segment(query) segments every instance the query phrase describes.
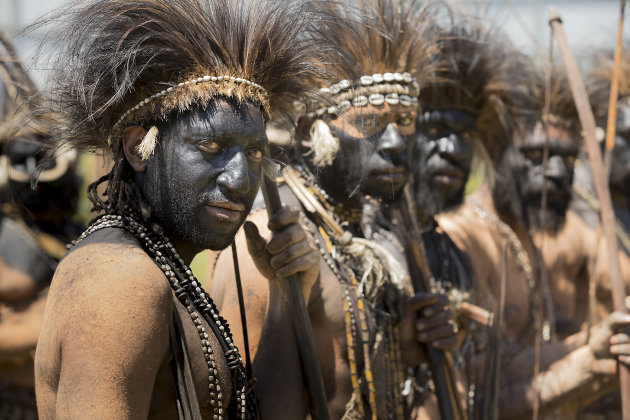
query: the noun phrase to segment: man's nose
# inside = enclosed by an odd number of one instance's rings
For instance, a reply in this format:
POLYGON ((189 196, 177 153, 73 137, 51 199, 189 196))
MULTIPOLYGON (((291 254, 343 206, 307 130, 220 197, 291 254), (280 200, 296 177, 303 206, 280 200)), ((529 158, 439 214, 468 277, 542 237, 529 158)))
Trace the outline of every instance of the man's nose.
POLYGON ((438 148, 438 152, 441 156, 446 158, 452 161, 459 161, 464 160, 469 150, 469 146, 464 145, 459 136, 455 133, 451 133, 448 135, 438 139, 437 144, 438 148))
POLYGON ((546 178, 555 180, 560 181, 566 180, 570 173, 570 172, 566 165, 562 156, 557 155, 549 156, 547 163, 545 173, 546 178))
POLYGON ((245 194, 249 191, 250 185, 248 174, 249 170, 246 157, 244 151, 240 149, 232 153, 224 167, 222 172, 217 179, 217 184, 229 191, 232 196, 239 197, 245 194))
POLYGON ((395 124, 389 123, 381 136, 378 141, 379 143, 378 148, 379 152, 387 154, 391 156, 395 156, 401 153, 405 150, 405 141, 399 132, 395 124))

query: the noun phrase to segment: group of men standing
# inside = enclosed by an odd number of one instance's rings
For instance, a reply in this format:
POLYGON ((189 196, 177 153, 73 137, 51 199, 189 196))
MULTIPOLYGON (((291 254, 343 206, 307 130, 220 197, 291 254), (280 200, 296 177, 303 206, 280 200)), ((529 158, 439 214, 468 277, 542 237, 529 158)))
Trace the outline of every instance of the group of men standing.
MULTIPOLYGON (((416 0, 301 1, 288 0, 81 0, 42 20, 53 55, 50 89, 39 96, 8 45, 2 60, 3 104, 14 103, 2 126, 0 276, 0 419, 43 418, 318 419, 300 332, 282 278, 297 282, 309 316, 300 328, 310 332, 329 419, 375 419, 616 418, 619 414, 617 364, 630 365, 630 315, 612 310, 611 284, 590 173, 580 147, 582 132, 568 83, 561 71, 541 68, 507 42, 498 29, 442 5, 416 0), (111 161, 112 170, 87 188, 95 216, 83 233, 74 236, 68 219, 77 195, 73 151, 97 151, 111 161), (194 255, 209 249, 217 252, 212 278, 202 285, 189 268, 194 255), (270 123, 290 129, 294 141, 275 157, 264 129, 270 123), (284 207, 268 216, 270 200, 256 197, 265 179, 274 180, 284 207), (68 252, 51 252, 58 241, 70 242, 68 252)), ((616 213, 622 275, 630 288, 630 159, 630 85, 621 84, 610 186, 616 213)), ((606 116, 611 73, 609 60, 600 59, 588 78, 594 111, 601 125, 606 116)), ((630 80, 630 64, 623 66, 622 82, 630 80)))

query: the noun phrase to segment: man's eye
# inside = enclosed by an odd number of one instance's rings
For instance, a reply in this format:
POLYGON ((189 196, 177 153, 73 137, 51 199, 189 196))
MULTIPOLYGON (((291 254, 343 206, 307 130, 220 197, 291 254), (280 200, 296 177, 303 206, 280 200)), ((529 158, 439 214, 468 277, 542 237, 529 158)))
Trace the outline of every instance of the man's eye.
POLYGON ((220 144, 216 142, 212 141, 208 141, 210 142, 204 142, 199 145, 199 148, 203 151, 209 153, 218 153, 222 148, 220 144))
POLYGON ((263 150, 259 149, 252 149, 247 151, 247 157, 257 162, 261 161, 263 159, 264 155, 265 154, 263 150))
POLYGON ((406 116, 408 117, 402 117, 397 121, 397 125, 402 126, 407 126, 412 124, 415 120, 413 118, 406 116))
POLYGON ((529 150, 525 152, 525 156, 530 160, 534 161, 538 161, 542 160, 543 154, 542 150, 534 149, 533 150, 529 150))

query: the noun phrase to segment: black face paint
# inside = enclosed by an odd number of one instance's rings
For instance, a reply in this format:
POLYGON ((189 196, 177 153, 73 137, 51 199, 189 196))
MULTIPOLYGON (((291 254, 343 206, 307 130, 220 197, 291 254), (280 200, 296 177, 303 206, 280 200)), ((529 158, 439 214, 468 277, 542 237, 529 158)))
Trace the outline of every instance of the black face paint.
POLYGON ((382 133, 377 137, 377 147, 375 152, 369 158, 367 165, 367 170, 368 174, 362 186, 362 191, 366 194, 378 197, 388 201, 394 200, 397 195, 402 189, 406 183, 409 175, 407 152, 407 143, 405 138, 401 134, 395 124, 390 123, 382 133))
POLYGON ((367 177, 369 172, 368 163, 373 155, 377 152, 378 145, 374 139, 370 138, 354 137, 341 128, 330 126, 331 132, 335 137, 339 139, 339 149, 331 165, 313 169, 322 187, 337 200, 342 201, 346 200, 356 195, 359 191, 362 184, 367 177))
POLYGON ((572 196, 572 188, 575 158, 577 158, 578 148, 574 142, 565 138, 554 137, 551 133, 549 140, 549 153, 546 170, 543 166, 543 156, 545 144, 544 131, 537 130, 533 133, 529 133, 525 142, 518 148, 512 148, 506 154, 501 164, 500 176, 511 177, 514 181, 515 191, 504 191, 511 195, 512 211, 518 216, 523 218, 528 227, 553 231, 558 231, 564 224, 567 212, 572 196), (543 191, 546 187, 547 194, 547 205, 545 215, 545 221, 541 220, 541 202, 543 191))
POLYGON ((412 170, 414 175, 414 189, 416 201, 425 215, 434 215, 454 207, 462 203, 464 198, 465 186, 470 173, 470 168, 474 150, 474 138, 476 126, 476 119, 474 115, 460 110, 442 110, 438 111, 426 112, 418 117, 411 155, 412 170))
POLYGON ((262 162, 268 148, 263 118, 259 108, 251 104, 237 106, 227 100, 216 99, 206 109, 189 111, 179 115, 171 122, 159 125, 158 146, 149 160, 146 174, 137 174, 137 179, 156 219, 176 246, 188 248, 198 252, 204 249, 220 250, 228 246, 250 210, 260 185, 262 162))

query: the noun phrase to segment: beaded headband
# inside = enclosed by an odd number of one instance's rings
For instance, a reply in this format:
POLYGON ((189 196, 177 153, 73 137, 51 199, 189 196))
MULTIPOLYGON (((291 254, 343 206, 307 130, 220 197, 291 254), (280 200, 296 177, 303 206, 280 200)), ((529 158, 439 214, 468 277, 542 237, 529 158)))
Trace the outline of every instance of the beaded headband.
MULTIPOLYGON (((269 121, 270 115, 270 110, 267 90, 260 85, 244 78, 232 76, 207 76, 191 79, 177 84, 154 94, 142 100, 122 114, 113 126, 110 134, 107 139, 108 145, 112 146, 112 136, 118 131, 125 120, 145 106, 156 100, 188 87, 192 87, 194 85, 211 84, 212 86, 229 84, 252 89, 257 95, 247 95, 258 101, 262 107, 265 115, 265 119, 269 121)), ((220 92, 225 91, 227 96, 236 96, 230 90, 228 85, 228 88, 222 89, 216 89, 220 92)))
POLYGON ((409 73, 390 73, 367 75, 362 76, 358 81, 352 82, 348 80, 343 80, 337 83, 319 90, 319 95, 323 100, 313 103, 310 107, 315 110, 306 114, 308 118, 315 119, 319 118, 326 114, 331 115, 340 115, 352 107, 363 107, 369 105, 380 106, 384 104, 408 106, 417 107, 420 90, 420 86, 416 79, 409 73))

